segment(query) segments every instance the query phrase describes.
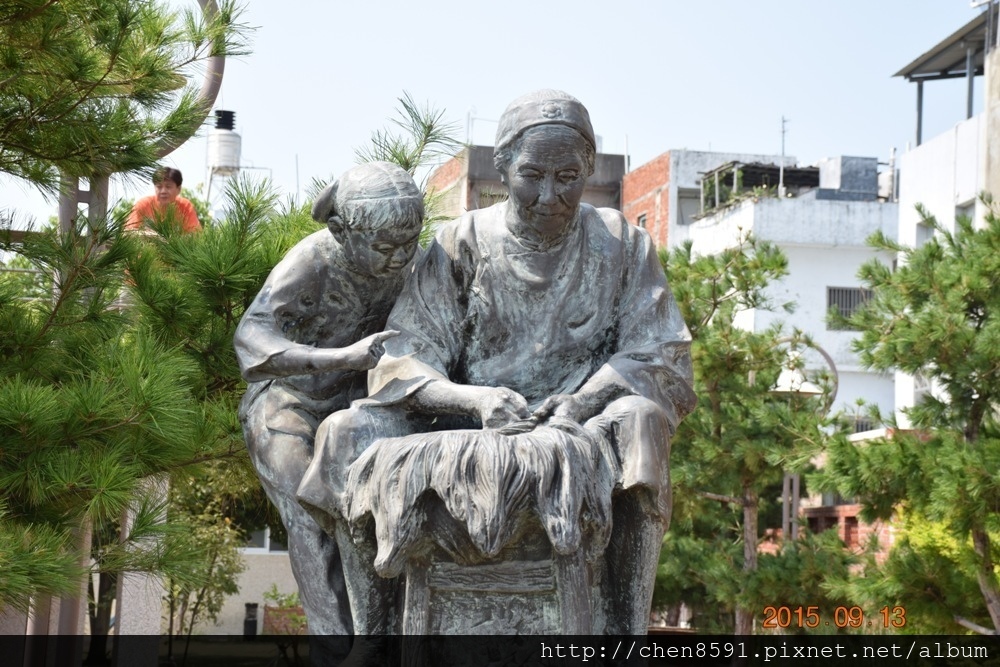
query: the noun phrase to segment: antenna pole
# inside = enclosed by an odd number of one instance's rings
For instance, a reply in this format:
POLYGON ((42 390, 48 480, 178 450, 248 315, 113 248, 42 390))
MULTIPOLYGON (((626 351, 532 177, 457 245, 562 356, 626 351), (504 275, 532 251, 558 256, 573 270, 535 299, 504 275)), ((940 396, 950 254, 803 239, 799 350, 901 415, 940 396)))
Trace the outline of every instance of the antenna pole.
POLYGON ((782 114, 781 121, 781 158, 779 166, 779 174, 778 195, 780 198, 784 198, 786 194, 784 179, 785 149, 785 140, 787 119, 782 114))

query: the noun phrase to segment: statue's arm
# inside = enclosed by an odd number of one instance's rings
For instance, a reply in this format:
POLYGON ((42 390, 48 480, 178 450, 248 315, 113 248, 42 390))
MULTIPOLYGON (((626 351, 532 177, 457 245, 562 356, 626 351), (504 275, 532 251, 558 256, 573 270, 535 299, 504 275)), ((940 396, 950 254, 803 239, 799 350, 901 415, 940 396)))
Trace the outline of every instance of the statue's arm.
POLYGON ((381 363, 369 373, 369 394, 379 402, 405 405, 407 411, 425 415, 463 415, 479 419, 485 428, 500 427, 512 422, 530 417, 526 399, 517 392, 507 388, 463 384, 452 381, 442 369, 445 365, 438 362, 435 355, 426 354, 422 359, 413 349, 420 347, 419 338, 415 339, 413 333, 404 330, 398 338, 387 342, 388 350, 381 363))
POLYGON ((413 274, 407 282, 389 317, 387 327, 401 332, 400 336, 387 342, 387 353, 382 361, 369 375, 369 395, 379 401, 405 404, 407 411, 429 415, 463 415, 480 419, 484 427, 497 427, 528 417, 527 401, 518 393, 508 388, 460 384, 453 381, 452 374, 465 347, 467 305, 470 298, 476 298, 469 285, 481 261, 471 214, 441 228, 438 235, 418 261, 413 274))
MULTIPOLYGON (((269 346, 278 349, 252 365, 242 363, 246 356, 238 353, 245 348, 252 337, 242 338, 237 333, 237 349, 243 377, 250 382, 261 381, 296 375, 306 375, 342 371, 365 371, 374 368, 384 353, 384 341, 399 334, 395 331, 386 331, 373 334, 343 348, 320 348, 287 342, 282 346, 280 337, 269 346)), ((260 336, 255 341, 260 343, 260 336)))
POLYGON ((383 342, 399 333, 391 331, 377 333, 343 347, 318 347, 294 341, 297 323, 322 313, 331 321, 336 319, 337 312, 318 313, 322 278, 320 268, 331 261, 330 253, 337 251, 329 246, 328 232, 324 231, 309 236, 294 247, 273 270, 237 327, 234 343, 242 375, 247 381, 256 382, 298 375, 307 375, 343 371, 364 371, 373 368, 384 353, 383 342))
POLYGON ((582 422, 600 413, 611 403, 620 397, 632 395, 645 397, 662 406, 668 414, 683 418, 694 406, 693 376, 690 358, 690 337, 649 236, 629 226, 623 242, 625 246, 622 297, 618 308, 617 335, 614 353, 576 392, 549 397, 534 413, 535 419, 544 419, 550 416, 562 416, 582 422))
POLYGON ((508 388, 457 384, 450 381, 441 379, 428 382, 414 393, 411 404, 426 414, 462 414, 480 419, 483 428, 498 428, 515 421, 526 419, 530 416, 525 398, 518 393, 508 388))

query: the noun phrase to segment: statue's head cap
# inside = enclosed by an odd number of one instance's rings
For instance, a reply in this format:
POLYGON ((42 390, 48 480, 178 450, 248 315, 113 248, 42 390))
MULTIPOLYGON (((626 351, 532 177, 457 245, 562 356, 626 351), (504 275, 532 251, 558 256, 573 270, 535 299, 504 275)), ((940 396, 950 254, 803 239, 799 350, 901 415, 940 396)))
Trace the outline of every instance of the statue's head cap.
POLYGON ((510 103, 499 120, 494 152, 504 149, 526 130, 535 126, 550 124, 564 125, 577 131, 589 144, 591 148, 596 150, 595 136, 587 109, 577 99, 562 91, 545 89, 532 92, 522 96, 510 103))
MULTIPOLYGON (((312 218, 318 222, 327 223, 332 216, 344 216, 349 208, 378 208, 385 209, 375 215, 380 221, 383 216, 387 220, 377 222, 377 227, 391 222, 388 211, 403 206, 402 202, 409 202, 406 206, 420 212, 411 223, 420 225, 423 214, 423 195, 410 174, 404 169, 395 164, 386 162, 369 162, 353 167, 340 176, 338 180, 328 185, 316 198, 312 207, 312 218)), ((357 221, 347 220, 351 224, 357 221)))

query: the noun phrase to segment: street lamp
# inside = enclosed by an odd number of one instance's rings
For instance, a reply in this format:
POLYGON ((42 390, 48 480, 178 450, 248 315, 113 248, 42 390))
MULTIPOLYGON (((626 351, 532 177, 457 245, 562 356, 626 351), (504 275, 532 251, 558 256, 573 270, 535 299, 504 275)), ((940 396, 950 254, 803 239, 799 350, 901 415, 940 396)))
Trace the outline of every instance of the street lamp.
MULTIPOLYGON (((790 338, 782 338, 776 342, 775 346, 794 342, 805 346, 815 351, 823 358, 829 369, 832 385, 829 391, 806 379, 802 372, 796 369, 786 368, 780 373, 775 386, 770 392, 776 395, 789 396, 793 395, 814 397, 826 394, 826 398, 819 413, 825 415, 833 405, 839 389, 839 375, 834 361, 827 351, 817 344, 790 338)), ((782 490, 782 535, 783 539, 790 535, 792 540, 798 539, 799 530, 797 518, 799 512, 801 479, 801 475, 785 473, 783 477, 782 490)))

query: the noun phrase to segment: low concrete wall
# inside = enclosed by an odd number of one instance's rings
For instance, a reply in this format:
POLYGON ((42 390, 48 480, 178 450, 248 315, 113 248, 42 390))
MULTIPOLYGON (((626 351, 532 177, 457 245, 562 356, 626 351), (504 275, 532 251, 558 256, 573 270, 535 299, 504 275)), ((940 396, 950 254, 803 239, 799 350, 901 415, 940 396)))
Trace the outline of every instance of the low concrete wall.
POLYGON ((297 585, 293 577, 287 553, 269 554, 251 554, 243 555, 247 568, 240 577, 238 593, 227 598, 220 613, 218 625, 202 624, 195 629, 197 634, 211 634, 242 635, 245 615, 245 603, 258 603, 257 629, 258 635, 262 629, 263 610, 265 602, 263 595, 275 583, 280 593, 290 593, 297 590, 297 585))

